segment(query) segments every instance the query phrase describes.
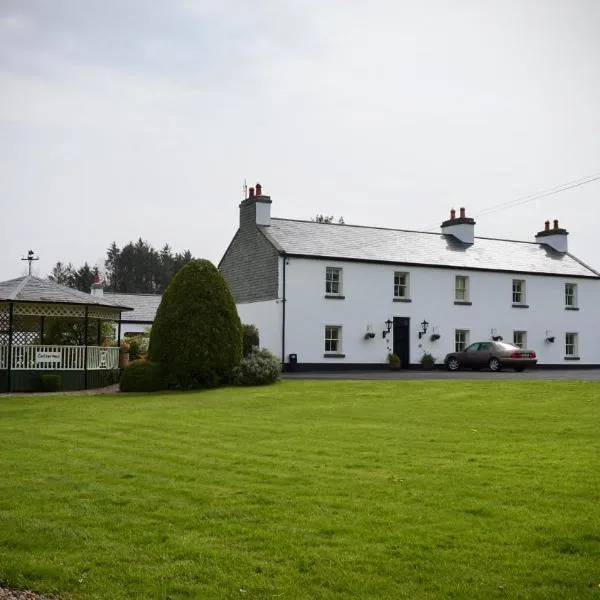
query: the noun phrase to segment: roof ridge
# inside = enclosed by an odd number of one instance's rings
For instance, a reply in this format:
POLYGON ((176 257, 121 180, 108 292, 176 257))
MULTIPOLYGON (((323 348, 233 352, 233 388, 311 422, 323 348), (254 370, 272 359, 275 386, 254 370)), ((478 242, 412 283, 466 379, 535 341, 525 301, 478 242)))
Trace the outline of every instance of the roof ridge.
MULTIPOLYGON (((448 233, 427 231, 412 229, 405 229, 368 225, 362 225, 334 223, 321 223, 309 220, 297 219, 290 219, 274 217, 272 220, 281 221, 285 221, 297 223, 303 223, 319 225, 333 225, 341 227, 351 227, 363 229, 371 229, 378 230, 431 235, 440 236, 449 235, 448 233)), ((481 239, 497 241, 502 241, 514 243, 522 243, 538 245, 541 243, 531 240, 520 240, 497 237, 481 236, 474 235, 474 239, 481 239)))
POLYGON ((309 220, 279 218, 275 217, 270 220, 295 222, 296 223, 304 223, 318 225, 333 225, 333 226, 349 228, 372 229, 388 231, 394 231, 414 233, 421 233, 431 235, 438 235, 436 236, 444 235, 440 232, 431 232, 414 230, 394 228, 370 225, 358 225, 346 223, 322 223, 309 220))
POLYGON ((30 275, 27 275, 22 278, 22 280, 13 291, 11 295, 10 296, 11 299, 16 299, 27 283, 28 283, 29 279, 34 278, 30 275))

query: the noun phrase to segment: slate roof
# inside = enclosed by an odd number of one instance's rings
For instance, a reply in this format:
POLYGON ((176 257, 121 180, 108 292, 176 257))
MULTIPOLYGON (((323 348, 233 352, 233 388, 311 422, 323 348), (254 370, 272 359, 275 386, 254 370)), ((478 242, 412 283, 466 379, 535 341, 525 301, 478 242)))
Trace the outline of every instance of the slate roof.
POLYGON ((154 321, 157 310, 163 295, 151 294, 132 294, 122 293, 104 292, 104 298, 107 298, 114 302, 121 304, 125 304, 133 309, 132 311, 122 315, 122 321, 128 321, 152 323, 154 321))
POLYGON ((58 303, 63 304, 98 306, 123 309, 124 311, 131 310, 126 304, 121 304, 117 301, 91 295, 56 283, 50 280, 42 279, 28 275, 0 283, 0 302, 58 303))
POLYGON ((571 255, 557 252, 545 244, 479 237, 475 237, 474 244, 466 245, 450 234, 421 232, 349 225, 330 224, 273 218, 270 226, 260 226, 261 230, 279 251, 287 254, 306 257, 386 263, 514 272, 567 276, 599 278, 600 274, 571 255))

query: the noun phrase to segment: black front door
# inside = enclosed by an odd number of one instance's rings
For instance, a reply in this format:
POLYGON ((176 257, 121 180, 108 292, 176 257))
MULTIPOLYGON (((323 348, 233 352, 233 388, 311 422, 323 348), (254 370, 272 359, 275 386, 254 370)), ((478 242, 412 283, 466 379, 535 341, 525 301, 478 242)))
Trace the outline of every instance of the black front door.
POLYGON ((393 317, 393 353, 397 355, 400 359, 402 368, 408 368, 410 363, 410 338, 409 334, 410 328, 410 318, 402 317, 393 317))

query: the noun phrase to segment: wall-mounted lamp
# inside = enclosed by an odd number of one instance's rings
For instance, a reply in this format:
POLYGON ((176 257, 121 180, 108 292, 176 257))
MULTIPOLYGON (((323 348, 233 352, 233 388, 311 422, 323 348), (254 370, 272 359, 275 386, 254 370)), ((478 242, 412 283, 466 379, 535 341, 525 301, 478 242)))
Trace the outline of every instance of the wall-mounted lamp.
POLYGON ((392 328, 393 323, 389 318, 385 321, 386 329, 387 330, 382 331, 382 337, 385 338, 387 334, 388 334, 391 332, 391 328, 392 328))
POLYGON ((423 335, 424 335, 428 332, 427 331, 429 324, 426 320, 425 320, 421 322, 421 329, 418 333, 419 340, 420 339, 421 339, 423 335))

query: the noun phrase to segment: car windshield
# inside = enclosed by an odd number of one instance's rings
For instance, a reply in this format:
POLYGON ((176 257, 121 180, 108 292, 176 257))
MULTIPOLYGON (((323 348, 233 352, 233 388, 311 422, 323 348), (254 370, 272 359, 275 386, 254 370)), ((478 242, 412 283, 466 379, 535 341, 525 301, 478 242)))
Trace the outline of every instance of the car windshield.
POLYGON ((497 346, 504 350, 511 351, 515 350, 519 350, 520 348, 512 344, 504 342, 497 342, 497 346))

